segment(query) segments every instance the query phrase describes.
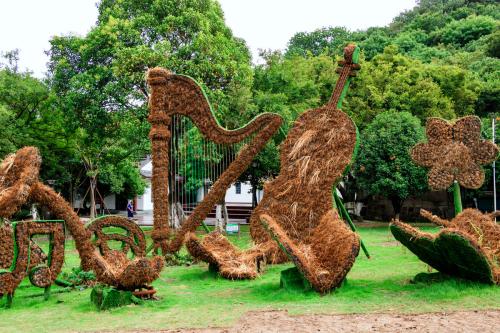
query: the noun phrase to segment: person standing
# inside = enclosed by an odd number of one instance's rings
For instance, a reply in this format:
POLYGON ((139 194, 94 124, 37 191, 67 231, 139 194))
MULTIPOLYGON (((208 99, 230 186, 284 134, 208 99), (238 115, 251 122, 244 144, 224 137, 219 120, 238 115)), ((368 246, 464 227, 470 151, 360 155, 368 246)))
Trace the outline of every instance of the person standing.
POLYGON ((127 209, 127 214, 128 218, 133 218, 134 216, 134 214, 133 205, 131 200, 128 200, 127 209))

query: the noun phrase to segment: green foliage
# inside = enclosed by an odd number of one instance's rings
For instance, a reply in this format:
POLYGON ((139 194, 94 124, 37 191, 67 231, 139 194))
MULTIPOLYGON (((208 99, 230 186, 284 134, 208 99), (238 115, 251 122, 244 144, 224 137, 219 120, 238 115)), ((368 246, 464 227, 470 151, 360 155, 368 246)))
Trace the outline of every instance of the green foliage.
POLYGON ((87 286, 95 284, 96 277, 94 272, 90 271, 85 271, 80 267, 74 267, 68 272, 62 272, 60 276, 61 279, 70 283, 73 287, 82 286, 87 286))
POLYGON ((209 95, 216 106, 218 116, 224 119, 233 119, 236 110, 243 113, 249 100, 245 98, 251 84, 250 55, 243 41, 233 37, 230 30, 225 24, 219 4, 212 0, 196 1, 175 1, 171 0, 153 1, 113 1, 104 0, 99 3, 97 25, 84 37, 71 36, 55 37, 51 40, 50 59, 50 82, 59 99, 69 127, 78 133, 77 156, 84 164, 87 177, 95 177, 113 193, 127 193, 128 198, 143 192, 144 185, 135 162, 146 155, 149 150, 147 111, 148 94, 144 76, 147 69, 157 66, 163 66, 173 71, 192 76, 207 86, 209 95))
POLYGON ((99 311, 109 310, 115 308, 126 306, 132 304, 139 304, 143 302, 133 295, 131 291, 118 290, 112 287, 98 285, 93 288, 90 296, 91 300, 99 311))
POLYGON ((17 72, 17 52, 13 51, 3 56, 9 62, 0 71, 0 125, 2 129, 0 136, 0 158, 24 146, 31 145, 39 147, 43 160, 41 179, 52 179, 57 180, 55 187, 61 189, 70 178, 70 174, 68 170, 71 166, 71 159, 75 137, 73 133, 66 128, 64 116, 61 110, 58 106, 57 97, 45 83, 35 78, 28 72, 17 72))
POLYGON ((287 49, 286 56, 293 56, 297 55, 302 56, 306 56, 309 54, 316 56, 326 53, 329 54, 336 54, 341 52, 347 41, 351 40, 351 33, 346 29, 342 27, 329 27, 327 28, 320 28, 310 33, 304 32, 296 33, 289 41, 287 49))
POLYGON ((396 48, 392 46, 385 49, 384 53, 376 56, 369 62, 364 63, 357 79, 353 80, 352 87, 346 100, 344 109, 351 115, 361 129, 366 127, 374 117, 384 111, 401 112, 409 112, 423 121, 428 117, 440 117, 448 119, 474 113, 474 109, 480 87, 480 83, 474 75, 458 66, 446 65, 426 64, 398 53, 396 48))
POLYGON ((185 253, 176 253, 172 254, 169 254, 165 255, 165 262, 166 266, 191 266, 194 262, 194 260, 192 256, 188 253, 184 254, 185 253))
POLYGON ((458 47, 463 46, 472 41, 478 39, 482 36, 490 34, 498 24, 494 18, 483 16, 472 16, 470 17, 456 21, 452 21, 442 28, 435 31, 432 35, 436 44, 440 42, 458 47))
POLYGON ((408 197, 417 195, 427 189, 426 170, 414 164, 409 155, 409 150, 417 143, 424 139, 424 129, 421 125, 419 119, 406 112, 385 112, 378 115, 362 133, 361 149, 354 168, 356 179, 359 189, 365 191, 371 195, 380 195, 389 199, 393 204, 395 212, 399 213, 402 204, 408 197))

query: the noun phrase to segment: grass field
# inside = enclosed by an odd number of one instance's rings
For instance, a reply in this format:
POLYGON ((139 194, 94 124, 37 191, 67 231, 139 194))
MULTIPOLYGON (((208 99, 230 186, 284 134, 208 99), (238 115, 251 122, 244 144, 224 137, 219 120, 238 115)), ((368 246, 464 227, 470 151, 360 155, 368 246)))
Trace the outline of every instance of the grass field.
MULTIPOLYGON (((360 233, 372 255, 369 261, 361 252, 347 279, 347 283, 336 291, 323 297, 313 292, 294 292, 280 289, 279 284, 280 271, 292 265, 268 266, 261 277, 252 281, 230 281, 215 277, 209 273, 205 264, 199 264, 188 267, 166 267, 161 276, 154 284, 160 300, 147 302, 139 307, 134 305, 105 312, 97 312, 90 302, 90 290, 55 293, 45 302, 41 296, 43 290, 31 286, 25 280, 18 290, 11 309, 0 309, 0 332, 61 332, 71 330, 81 331, 139 329, 161 329, 187 327, 229 326, 250 310, 267 310, 286 309, 292 314, 323 313, 366 313, 370 312, 399 313, 413 313, 463 310, 500 309, 500 288, 453 279, 440 282, 414 284, 409 281, 418 273, 427 271, 428 267, 394 240, 387 227, 360 228, 360 233)), ((68 240, 64 271, 78 266, 79 260, 72 242, 68 240)), ((249 246, 250 241, 247 231, 238 236, 231 236, 232 241, 242 247, 249 246)), ((54 287, 54 292, 60 288, 54 287)))

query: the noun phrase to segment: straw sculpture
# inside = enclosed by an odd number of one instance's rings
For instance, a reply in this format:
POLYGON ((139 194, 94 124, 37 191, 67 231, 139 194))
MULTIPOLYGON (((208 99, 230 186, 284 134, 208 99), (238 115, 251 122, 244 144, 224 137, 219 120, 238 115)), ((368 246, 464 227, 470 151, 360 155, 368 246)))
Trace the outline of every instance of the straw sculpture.
POLYGON ((412 159, 418 164, 430 169, 427 182, 432 190, 446 190, 456 181, 454 192, 456 198, 455 207, 457 214, 450 222, 421 209, 421 216, 444 228, 436 235, 422 232, 400 221, 393 221, 390 228, 395 238, 426 263, 443 273, 485 283, 500 284, 500 228, 493 219, 497 213, 484 214, 475 209, 466 209, 462 211, 459 186, 475 189, 480 187, 484 181, 484 172, 480 166, 493 162, 498 155, 498 149, 496 145, 480 138, 481 123, 479 117, 468 116, 451 123, 439 118, 428 118, 426 126, 428 142, 417 144, 411 151, 412 159))
POLYGON ((154 210, 154 230, 152 234, 155 252, 161 250, 162 254, 177 252, 184 242, 187 233, 194 232, 217 203, 221 201, 230 185, 241 175, 258 153, 281 125, 282 120, 279 115, 267 113, 258 116, 245 126, 235 130, 226 130, 217 123, 210 105, 200 86, 191 78, 179 75, 175 75, 162 68, 154 68, 149 71, 147 80, 151 89, 151 93, 149 102, 150 114, 148 119, 152 126, 150 133, 152 148, 153 171, 152 175, 154 210), (171 237, 168 223, 169 217, 168 183, 169 167, 169 148, 171 116, 175 114, 189 117, 198 128, 205 138, 219 144, 233 144, 253 135, 252 140, 239 151, 237 157, 222 174, 212 187, 210 191, 184 222, 176 234, 171 237))
POLYGON ((429 168, 428 179, 429 185, 432 190, 445 190, 450 187, 455 179, 463 188, 478 189, 484 183, 484 172, 481 166, 493 162, 498 154, 498 148, 492 142, 481 139, 481 120, 475 116, 467 116, 450 123, 445 120, 437 118, 428 118, 426 126, 428 142, 417 144, 411 151, 411 157, 417 164, 429 168))
MULTIPOLYGON (((333 206, 331 193, 332 187, 341 179, 344 172, 351 163, 356 144, 357 136, 356 126, 350 118, 337 107, 347 84, 348 78, 353 75, 353 70, 359 69, 359 65, 353 63, 353 54, 357 48, 353 45, 349 45, 344 51, 344 58, 339 69, 340 75, 330 101, 325 106, 304 112, 295 122, 286 139, 280 148, 281 169, 278 177, 264 186, 264 195, 262 200, 251 216, 251 236, 258 243, 264 243, 270 240, 269 234, 265 231, 261 224, 261 216, 265 214, 273 218, 285 232, 292 241, 301 242, 309 238, 324 216, 337 216, 336 212, 331 212, 333 206)), ((275 246, 273 251, 267 254, 270 262, 277 263, 284 261, 287 257, 275 246)), ((352 248, 349 244, 345 243, 346 248, 352 248)), ((355 243, 359 242, 356 237, 355 243)))
POLYGON ((391 225, 391 230, 396 239, 409 249, 423 261, 442 273, 491 284, 500 284, 500 227, 494 220, 496 213, 490 214, 484 214, 474 209, 466 209, 450 221, 444 220, 422 209, 420 215, 439 226, 445 227, 437 234, 424 233, 402 222, 394 221, 391 225))
MULTIPOLYGON (((13 261, 14 253, 13 254, 14 245, 13 232, 12 227, 8 224, 3 225, 5 226, 0 227, 0 269, 6 269, 10 268, 13 261)), ((39 246, 32 240, 30 240, 30 263, 29 269, 34 267, 47 261, 47 256, 39 246)))
POLYGON ((286 255, 291 259, 299 271, 317 292, 324 294, 339 286, 351 268, 359 252, 359 240, 357 234, 351 231, 335 211, 331 210, 323 216, 319 224, 314 228, 309 236, 301 242, 293 241, 277 222, 271 217, 265 214, 261 215, 261 222, 286 255))
POLYGON ((11 266, 13 259, 14 254, 13 251, 14 245, 14 241, 12 237, 13 231, 10 225, 4 225, 0 227, 0 269, 7 269, 11 266))
MULTIPOLYGON (((103 283, 120 289, 132 291, 146 286, 157 278, 163 266, 163 258, 155 257, 150 260, 143 257, 145 253, 145 246, 144 237, 134 222, 122 217, 113 217, 97 221, 96 227, 91 224, 87 230, 72 208, 62 197, 49 187, 30 176, 29 171, 37 175, 41 159, 38 150, 32 147, 27 147, 22 149, 2 163, 2 184, 7 190, 0 191, 0 201, 4 210, 0 212, 0 216, 8 218, 23 204, 27 202, 37 203, 46 208, 59 219, 64 220, 67 229, 73 238, 80 256, 82 268, 86 270, 94 270, 97 280, 103 283), (124 245, 123 250, 131 250, 136 256, 133 260, 128 259, 125 253, 121 251, 112 251, 97 240, 97 246, 101 247, 101 252, 97 251, 92 241, 91 232, 103 235, 106 240, 114 239, 122 241, 124 245), (101 229, 107 226, 116 226, 127 230, 128 238, 121 235, 112 235, 104 236, 101 229), (14 201, 16 209, 12 208, 14 204, 4 200, 3 194, 10 196, 14 201), (10 179, 21 179, 22 181, 14 181, 10 179), (32 168, 33 164, 37 168, 32 168)), ((36 276, 32 279, 36 280, 36 276)))
POLYGON ((253 279, 257 277, 260 270, 261 263, 264 259, 264 252, 262 248, 256 247, 246 251, 240 251, 233 246, 220 232, 216 231, 204 237, 201 242, 193 233, 189 233, 186 238, 186 246, 190 254, 195 258, 206 262, 223 277, 229 279, 253 279))
POLYGON ((121 252, 125 253, 132 252, 134 256, 141 257, 146 256, 146 240, 144 234, 139 226, 135 223, 129 220, 119 216, 103 216, 92 221, 92 223, 87 228, 94 236, 95 241, 94 245, 99 248, 101 255, 108 255, 113 251, 109 246, 109 241, 118 241, 122 243, 121 252), (108 233, 103 229, 112 227, 119 228, 126 232, 126 235, 118 233, 108 233))
POLYGON ((39 169, 41 165, 41 159, 37 149, 33 147, 24 147, 15 154, 10 154, 4 159, 0 165, 0 187, 1 191, 0 200, 0 217, 4 218, 8 218, 18 211, 21 206, 26 202, 29 195, 31 186, 38 181, 39 169))
MULTIPOLYGON (((356 146, 357 134, 356 126, 350 118, 338 108, 347 89, 349 79, 359 67, 356 63, 358 49, 353 45, 349 45, 345 50, 344 58, 339 69, 340 76, 330 100, 325 106, 304 112, 295 122, 286 139, 280 148, 281 170, 276 179, 264 185, 264 197, 253 212, 250 220, 251 226, 251 235, 256 244, 251 253, 257 258, 264 257, 267 263, 281 263, 291 258, 299 270, 318 292, 324 293, 336 287, 342 282, 359 252, 360 241, 357 235, 346 227, 333 206, 331 191, 351 163, 356 146)), ((217 252, 235 253, 229 260, 243 264, 243 257, 249 257, 245 251, 237 251, 229 242, 215 241, 210 237, 206 237, 202 242, 188 246, 196 249, 190 253, 210 263, 215 261, 217 244, 222 242, 225 246, 217 252)), ((248 276, 254 276, 255 272, 248 276)))
MULTIPOLYGON (((154 281, 158 277, 163 265, 163 259, 159 257, 153 257, 151 260, 144 257, 139 257, 129 260, 121 251, 109 252, 102 255, 94 250, 95 248, 91 241, 91 232, 84 227, 76 214, 66 201, 58 194, 54 192, 51 188, 40 183, 35 183, 32 189, 31 199, 36 202, 45 207, 50 211, 58 218, 64 220, 67 228, 74 240, 80 256, 82 268, 85 270, 92 270, 96 273, 97 280, 105 284, 124 290, 132 290, 140 288, 154 281)), ((121 225, 125 226, 134 224, 134 222, 130 221, 124 217, 116 217, 122 220, 121 225)))
POLYGON ((28 275, 32 284, 38 287, 43 288, 49 287, 53 283, 60 272, 64 261, 64 244, 65 240, 64 229, 64 225, 60 222, 39 222, 28 221, 13 223, 13 232, 12 265, 10 269, 0 271, 0 297, 4 295, 13 295, 15 290, 23 279, 28 275), (45 263, 38 262, 35 267, 30 260, 30 240, 33 235, 48 235, 49 237, 51 250, 45 263))

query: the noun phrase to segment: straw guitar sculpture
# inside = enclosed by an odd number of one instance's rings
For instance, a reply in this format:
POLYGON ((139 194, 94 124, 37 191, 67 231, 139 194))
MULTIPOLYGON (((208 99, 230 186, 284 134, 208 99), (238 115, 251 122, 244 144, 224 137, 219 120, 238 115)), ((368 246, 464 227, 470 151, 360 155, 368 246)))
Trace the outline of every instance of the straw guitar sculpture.
POLYGON ((334 206, 341 203, 335 192, 335 187, 351 163, 356 150, 357 130, 352 120, 339 109, 355 70, 360 68, 358 64, 359 49, 353 45, 349 45, 344 52, 344 60, 340 62, 339 77, 331 99, 325 106, 304 112, 296 121, 280 148, 281 166, 280 173, 276 179, 264 185, 264 196, 251 217, 251 235, 257 246, 248 251, 238 251, 220 234, 214 233, 199 241, 194 235, 190 235, 187 244, 188 249, 194 256, 206 261, 220 271, 221 275, 230 278, 252 278, 256 276, 260 260, 264 259, 270 263, 279 263, 291 259, 295 264, 300 273, 318 292, 325 293, 340 285, 353 264, 359 251, 360 241, 356 233, 349 229, 334 206))

